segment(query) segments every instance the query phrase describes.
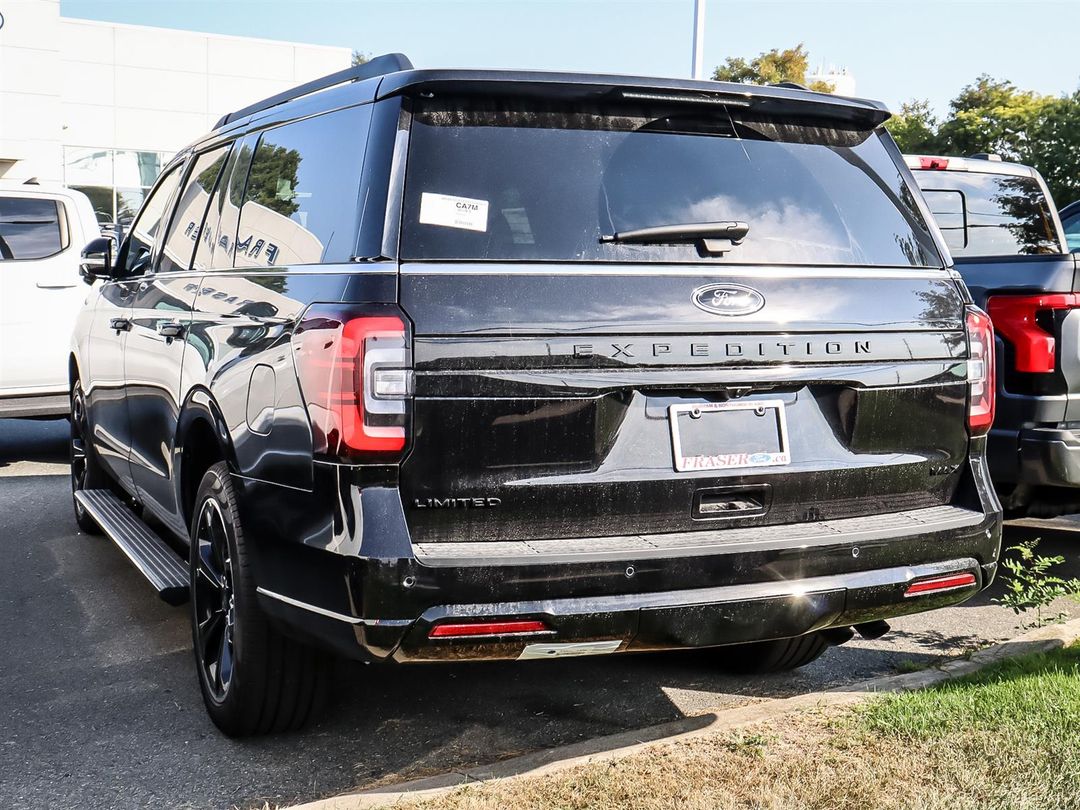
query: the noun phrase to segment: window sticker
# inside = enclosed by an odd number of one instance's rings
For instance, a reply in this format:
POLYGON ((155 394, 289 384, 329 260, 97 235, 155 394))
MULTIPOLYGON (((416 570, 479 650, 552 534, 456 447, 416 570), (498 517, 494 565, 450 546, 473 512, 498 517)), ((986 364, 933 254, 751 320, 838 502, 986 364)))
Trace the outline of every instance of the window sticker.
POLYGON ((482 232, 487 231, 489 201, 455 196, 422 192, 419 219, 420 224, 428 224, 482 232))

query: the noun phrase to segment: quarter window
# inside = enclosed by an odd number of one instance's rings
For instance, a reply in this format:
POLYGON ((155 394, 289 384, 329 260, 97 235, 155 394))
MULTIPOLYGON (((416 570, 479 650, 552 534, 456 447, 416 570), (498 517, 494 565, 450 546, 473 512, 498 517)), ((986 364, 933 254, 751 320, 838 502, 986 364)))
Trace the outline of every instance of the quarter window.
POLYGON ((351 259, 357 230, 358 191, 370 111, 369 105, 335 112, 269 130, 262 135, 251 162, 235 245, 235 266, 270 266, 342 261, 351 259))
POLYGON ((55 200, 16 197, 0 197, 0 261, 43 259, 56 254, 68 246, 68 238, 63 205, 55 200))

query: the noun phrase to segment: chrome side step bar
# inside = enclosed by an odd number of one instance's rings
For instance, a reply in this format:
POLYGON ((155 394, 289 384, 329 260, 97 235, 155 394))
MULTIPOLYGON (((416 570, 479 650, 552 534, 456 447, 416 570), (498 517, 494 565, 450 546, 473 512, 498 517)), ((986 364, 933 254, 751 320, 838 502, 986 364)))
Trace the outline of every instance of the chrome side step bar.
POLYGON ((188 598, 188 585, 189 579, 187 563, 160 537, 148 526, 110 489, 80 490, 74 496, 105 533, 123 552, 155 589, 163 600, 172 605, 182 605, 188 598))

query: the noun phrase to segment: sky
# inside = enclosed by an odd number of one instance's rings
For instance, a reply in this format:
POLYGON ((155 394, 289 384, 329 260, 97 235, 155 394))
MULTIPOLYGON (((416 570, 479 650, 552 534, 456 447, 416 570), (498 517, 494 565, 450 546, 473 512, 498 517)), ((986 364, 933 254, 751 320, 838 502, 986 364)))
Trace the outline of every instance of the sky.
MULTIPOLYGON (((667 76, 690 75, 693 0, 290 0, 60 0, 64 16, 350 47, 369 54, 403 51, 417 67, 478 67, 569 70, 667 76)), ((936 2, 781 0, 706 0, 705 65, 708 73, 728 56, 752 57, 762 51, 804 43, 814 65, 845 67, 856 77, 858 95, 883 100, 894 109, 908 99, 927 99, 940 114, 960 89, 983 72, 1045 94, 1072 93, 1080 87, 1080 0, 991 2, 970 0, 940 0, 936 2)))

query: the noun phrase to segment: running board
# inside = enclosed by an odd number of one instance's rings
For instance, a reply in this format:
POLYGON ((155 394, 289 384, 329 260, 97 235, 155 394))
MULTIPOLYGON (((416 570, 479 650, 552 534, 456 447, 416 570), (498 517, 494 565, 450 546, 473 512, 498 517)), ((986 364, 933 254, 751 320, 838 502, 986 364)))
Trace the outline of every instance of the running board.
POLYGON ((163 600, 172 605, 182 605, 189 597, 189 577, 187 563, 119 498, 110 489, 76 491, 75 497, 105 533, 123 552, 155 589, 163 600))

